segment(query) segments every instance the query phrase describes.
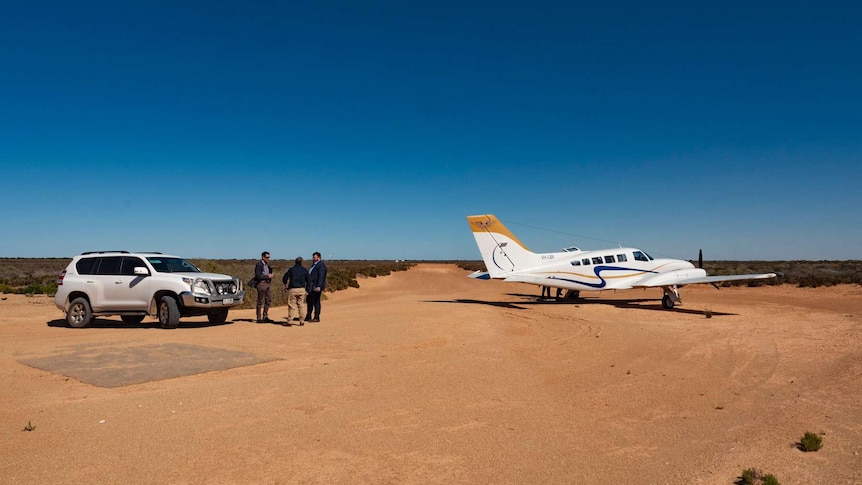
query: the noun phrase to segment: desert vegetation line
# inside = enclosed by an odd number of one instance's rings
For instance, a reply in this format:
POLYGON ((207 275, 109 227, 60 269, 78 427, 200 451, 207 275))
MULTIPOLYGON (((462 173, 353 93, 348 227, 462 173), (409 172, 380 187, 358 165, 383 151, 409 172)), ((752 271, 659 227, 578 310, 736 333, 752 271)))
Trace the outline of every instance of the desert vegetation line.
MULTIPOLYGON (((841 261, 705 261, 704 266, 710 275, 776 272, 781 276, 772 279, 722 282, 722 286, 753 286, 789 284, 801 287, 819 287, 843 284, 862 284, 862 261, 856 260, 841 261)), ((56 292, 56 278, 68 264, 71 258, 0 258, 0 293, 37 294, 52 294, 56 292)), ((382 276, 408 269, 416 264, 425 262, 450 263, 469 271, 486 271, 483 261, 406 261, 358 260, 333 260, 326 262, 329 268, 328 291, 337 291, 352 287, 359 287, 360 278, 382 276)), ((251 278, 255 260, 219 259, 194 259, 191 261, 204 271, 239 276, 245 281, 251 278)), ((274 260, 273 264, 279 276, 292 265, 292 260, 274 260)))

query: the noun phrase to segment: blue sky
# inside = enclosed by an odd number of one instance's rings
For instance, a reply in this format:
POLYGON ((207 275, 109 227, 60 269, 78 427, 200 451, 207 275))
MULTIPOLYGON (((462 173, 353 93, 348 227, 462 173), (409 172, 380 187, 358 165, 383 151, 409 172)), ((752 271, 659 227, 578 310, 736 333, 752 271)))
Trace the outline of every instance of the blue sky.
POLYGON ((862 61, 862 5, 849 2, 748 2, 701 5, 696 2, 402 2, 33 2, 0 5, 0 257, 69 257, 83 251, 106 249, 159 250, 188 257, 253 258, 266 248, 279 260, 318 251, 334 259, 480 259, 464 216, 494 212, 534 251, 555 251, 574 244, 586 249, 619 244, 640 247, 655 255, 692 259, 702 247, 706 259, 862 259, 862 61))

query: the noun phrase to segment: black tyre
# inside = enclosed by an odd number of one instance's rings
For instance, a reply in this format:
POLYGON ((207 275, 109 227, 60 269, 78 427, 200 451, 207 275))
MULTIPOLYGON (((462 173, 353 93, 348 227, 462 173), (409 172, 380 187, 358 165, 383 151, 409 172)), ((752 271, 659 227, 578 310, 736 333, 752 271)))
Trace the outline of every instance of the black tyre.
POLYGON ((129 324, 140 324, 143 320, 146 317, 142 315, 122 315, 121 318, 124 323, 129 324))
POLYGON ((662 307, 665 309, 672 309, 674 306, 674 302, 668 295, 664 295, 662 299, 662 307))
POLYGON ((222 309, 216 310, 208 314, 207 316, 210 323, 218 324, 223 323, 227 320, 228 312, 227 307, 222 309))
POLYGON ((90 324, 93 318, 91 306, 86 298, 82 297, 73 299, 66 314, 66 320, 70 327, 81 328, 90 324))
POLYGON ((174 328, 178 327, 180 315, 176 299, 170 296, 164 296, 159 300, 158 311, 158 316, 160 324, 164 328, 174 328))

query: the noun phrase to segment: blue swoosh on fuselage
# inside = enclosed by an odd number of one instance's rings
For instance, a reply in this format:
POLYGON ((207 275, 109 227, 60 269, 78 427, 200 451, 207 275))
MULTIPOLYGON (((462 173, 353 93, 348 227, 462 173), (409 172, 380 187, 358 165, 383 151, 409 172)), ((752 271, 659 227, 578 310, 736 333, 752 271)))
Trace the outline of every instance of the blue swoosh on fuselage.
POLYGON ((550 278, 574 283, 598 289, 603 288, 607 285, 607 281, 599 274, 604 271, 632 271, 644 273, 656 273, 655 271, 622 267, 601 265, 594 267, 594 274, 602 281, 599 283, 591 283, 567 278, 553 277, 550 278))

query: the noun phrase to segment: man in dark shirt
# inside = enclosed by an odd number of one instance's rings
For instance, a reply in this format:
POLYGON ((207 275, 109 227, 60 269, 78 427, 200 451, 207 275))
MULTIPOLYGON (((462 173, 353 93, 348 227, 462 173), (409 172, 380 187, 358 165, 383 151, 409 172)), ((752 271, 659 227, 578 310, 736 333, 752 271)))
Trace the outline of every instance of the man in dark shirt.
POLYGON ((326 277, 326 266, 322 260, 319 252, 313 253, 313 263, 309 271, 308 298, 308 310, 306 316, 306 321, 316 322, 320 322, 320 316, 321 306, 320 302, 322 293, 325 289, 326 277))
POLYGON ((288 311, 287 322, 283 323, 286 327, 293 321, 298 321, 300 326, 304 326, 306 311, 306 300, 309 272, 302 266, 303 258, 297 257, 295 260, 295 265, 288 270, 284 275, 282 279, 288 298, 288 311))
POLYGON ((273 275, 271 267, 269 265, 270 253, 266 251, 261 253, 261 260, 256 263, 255 268, 255 276, 257 293, 256 312, 257 323, 272 323, 273 321, 269 319, 268 312, 272 300, 270 287, 271 281, 273 275))

